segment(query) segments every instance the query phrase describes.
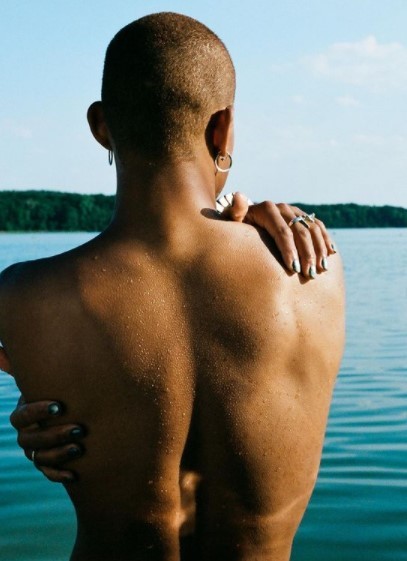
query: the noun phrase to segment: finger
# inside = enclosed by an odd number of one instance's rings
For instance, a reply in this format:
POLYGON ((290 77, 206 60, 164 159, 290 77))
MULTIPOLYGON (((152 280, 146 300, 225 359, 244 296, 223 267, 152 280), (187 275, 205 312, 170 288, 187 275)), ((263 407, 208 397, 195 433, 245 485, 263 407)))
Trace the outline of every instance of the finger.
POLYGON ((233 221, 242 222, 246 216, 249 206, 247 197, 243 194, 239 192, 233 193, 233 200, 232 205, 227 207, 222 213, 222 217, 229 219, 233 221))
POLYGON ((317 219, 315 221, 318 226, 319 226, 327 249, 328 255, 331 255, 336 253, 336 248, 334 243, 327 230, 325 225, 321 220, 317 219))
POLYGON ((37 401, 39 402, 26 403, 20 406, 17 406, 10 416, 10 422, 15 429, 20 430, 49 419, 54 418, 62 414, 63 410, 62 405, 55 401, 37 401))
POLYGON ((310 231, 302 223, 296 223, 291 227, 294 237, 296 246, 299 254, 301 266, 302 275, 308 278, 315 279, 316 277, 316 257, 313 242, 310 231))
POLYGON ((327 260, 328 253, 325 241, 322 234, 320 227, 317 223, 309 224, 309 232, 310 232, 314 248, 316 259, 316 267, 319 272, 328 271, 328 258, 327 260))
MULTIPOLYGON (((328 256, 336 253, 336 247, 327 230, 324 223, 320 220, 316 218, 315 222, 320 228, 326 247, 328 256)), ((288 205, 295 214, 299 216, 306 214, 303 210, 297 207, 288 205)))
MULTIPOLYGON (((83 447, 78 444, 71 444, 47 450, 37 450, 35 453, 35 460, 34 464, 36 467, 41 469, 47 467, 57 468, 65 463, 72 461, 79 458, 83 455, 84 451, 83 447)), ((25 452, 27 458, 32 460, 32 456, 29 456, 29 451, 25 452)))
POLYGON ((65 444, 78 442, 82 438, 85 436, 85 430, 82 426, 74 424, 68 424, 66 425, 58 425, 49 427, 26 429, 19 432, 17 440, 20 447, 24 449, 38 450, 41 449, 48 449, 60 446, 65 444))
POLYGON ((67 484, 75 481, 76 479, 75 475, 73 472, 65 470, 59 470, 54 468, 46 467, 41 467, 37 469, 39 469, 47 479, 53 482, 59 483, 63 483, 67 484))
POLYGON ((300 272, 299 253, 297 250, 292 231, 286 222, 276 204, 269 201, 249 206, 245 221, 249 223, 265 229, 274 240, 281 254, 286 267, 291 271, 300 272))
MULTIPOLYGON (((54 468, 56 467, 42 466, 38 465, 36 461, 34 465, 38 471, 42 472, 44 476, 48 479, 53 482, 66 483, 72 482, 76 480, 76 475, 71 471, 64 469, 54 468)), ((32 450, 24 450, 25 456, 32 462, 32 450)), ((36 451, 36 460, 37 460, 38 453, 36 451)))

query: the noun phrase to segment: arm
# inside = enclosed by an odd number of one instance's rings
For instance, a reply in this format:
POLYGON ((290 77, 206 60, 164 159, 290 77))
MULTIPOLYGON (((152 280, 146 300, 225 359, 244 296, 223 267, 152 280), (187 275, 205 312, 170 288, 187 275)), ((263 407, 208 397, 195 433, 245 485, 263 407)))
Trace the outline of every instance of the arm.
MULTIPOLYGON (((334 247, 323 223, 318 220, 309 231, 302 224, 296 224, 291 228, 287 225, 294 216, 304 214, 299 208, 284 204, 275 204, 270 201, 266 201, 259 204, 250 205, 246 196, 236 192, 233 197, 227 196, 229 200, 224 200, 222 206, 226 209, 221 213, 225 219, 241 222, 246 222, 264 228, 274 240, 288 269, 301 272, 308 278, 311 266, 316 265, 319 273, 327 270, 327 257, 335 253, 334 247), (296 270, 292 267, 296 260, 301 269, 296 270)), ((20 400, 11 416, 11 422, 18 432, 18 441, 28 459, 32 460, 32 451, 36 450, 35 465, 51 481, 62 482, 75 476, 71 471, 61 469, 61 465, 73 458, 67 454, 71 443, 83 453, 83 449, 79 445, 79 441, 84 435, 84 429, 78 425, 60 425, 48 428, 44 422, 49 414, 48 408, 53 402, 49 401, 27 404, 20 400)), ((2 367, 0 361, 0 368, 9 372, 8 362, 2 367)))
MULTIPOLYGON (((77 457, 82 454, 83 449, 79 442, 85 435, 84 428, 76 424, 67 424, 48 427, 46 422, 61 415, 63 411, 62 405, 54 401, 43 401, 27 404, 21 396, 10 418, 11 425, 18 431, 18 443, 23 450, 25 455, 29 460, 33 461, 33 451, 35 451, 35 464, 50 481, 67 483, 75 480, 75 474, 68 470, 60 469, 56 467, 72 459, 73 456, 77 457)), ((12 370, 11 365, 4 348, 0 346, 0 370, 10 374, 12 370)))

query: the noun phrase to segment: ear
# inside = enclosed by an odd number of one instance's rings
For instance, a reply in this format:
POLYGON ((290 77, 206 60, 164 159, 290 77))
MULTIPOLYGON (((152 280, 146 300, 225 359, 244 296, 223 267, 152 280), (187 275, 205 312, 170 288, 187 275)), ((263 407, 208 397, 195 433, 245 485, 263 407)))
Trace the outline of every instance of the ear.
POLYGON ((113 150, 112 146, 110 134, 107 126, 105 121, 104 114, 101 101, 98 101, 91 104, 87 112, 87 119, 92 133, 95 139, 105 148, 109 150, 113 150))
POLYGON ((224 156, 228 151, 231 155, 233 151, 234 141, 234 110, 233 106, 229 106, 224 109, 217 112, 211 117, 209 130, 210 134, 209 143, 212 147, 213 157, 220 152, 224 156))

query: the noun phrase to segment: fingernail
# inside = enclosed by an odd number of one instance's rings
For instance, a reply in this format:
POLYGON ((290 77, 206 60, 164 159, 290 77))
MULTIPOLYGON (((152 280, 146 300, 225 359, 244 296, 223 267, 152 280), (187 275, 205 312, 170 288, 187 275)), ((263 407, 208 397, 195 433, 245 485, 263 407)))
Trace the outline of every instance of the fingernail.
POLYGON ((331 245, 332 250, 336 253, 337 251, 336 245, 333 243, 331 245))
POLYGON ((309 269, 309 276, 313 279, 317 278, 316 277, 316 268, 313 264, 309 269))
POLYGON ((48 413, 51 415, 55 416, 60 414, 62 409, 59 403, 53 402, 55 403, 51 403, 48 407, 48 413))
POLYGON ((295 259, 292 264, 292 268, 296 273, 300 273, 301 272, 301 268, 300 263, 298 259, 295 259))
POLYGON ((84 430, 81 428, 83 427, 75 427, 70 431, 70 435, 73 437, 80 437, 84 436, 84 430))
POLYGON ((73 457, 77 457, 81 455, 81 451, 80 449, 75 447, 72 447, 67 450, 67 452, 68 456, 73 457))
POLYGON ((326 272, 328 269, 328 261, 326 257, 323 257, 322 260, 322 267, 326 272))

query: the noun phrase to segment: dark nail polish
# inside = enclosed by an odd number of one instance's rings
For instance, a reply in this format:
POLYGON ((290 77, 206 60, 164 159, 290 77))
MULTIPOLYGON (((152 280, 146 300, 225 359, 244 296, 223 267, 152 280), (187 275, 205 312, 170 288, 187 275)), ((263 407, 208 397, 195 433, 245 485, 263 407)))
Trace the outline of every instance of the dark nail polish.
POLYGON ((51 415, 55 416, 60 414, 62 410, 62 409, 59 403, 53 402, 55 403, 51 403, 48 407, 48 413, 51 415))
POLYGON ((67 455, 70 457, 77 457, 81 455, 81 451, 80 449, 75 447, 72 447, 67 450, 67 455))
POLYGON ((326 257, 323 257, 322 260, 322 267, 326 272, 328 269, 328 261, 326 257))
POLYGON ((298 259, 295 259, 292 264, 292 268, 294 272, 299 273, 301 272, 301 268, 300 263, 298 259))
POLYGON ((73 428, 70 432, 70 435, 73 437, 79 438, 83 436, 84 436, 84 432, 82 428, 80 427, 75 427, 77 428, 73 428))
POLYGON ((317 278, 316 277, 316 268, 313 264, 309 269, 309 276, 313 279, 317 278))

